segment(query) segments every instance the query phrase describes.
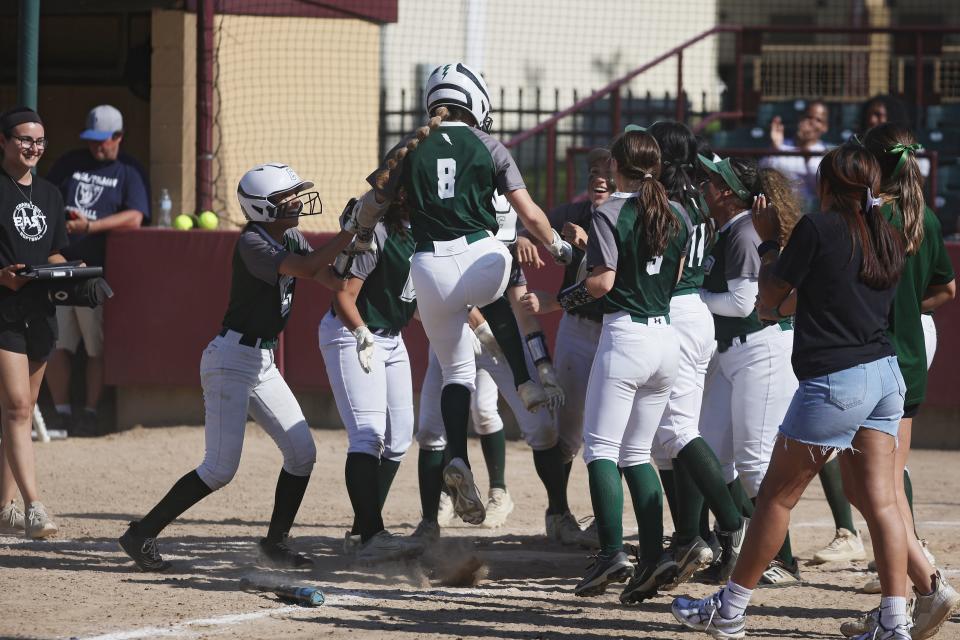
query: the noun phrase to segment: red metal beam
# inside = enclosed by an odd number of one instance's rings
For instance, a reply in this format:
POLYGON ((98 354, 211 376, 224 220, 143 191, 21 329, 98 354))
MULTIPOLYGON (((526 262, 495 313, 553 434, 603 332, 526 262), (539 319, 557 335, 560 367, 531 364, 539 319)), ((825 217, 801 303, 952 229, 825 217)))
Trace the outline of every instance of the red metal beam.
POLYGON ((213 160, 213 105, 214 89, 213 83, 214 45, 213 40, 214 0, 197 0, 196 47, 197 52, 196 87, 196 161, 195 198, 196 214, 213 208, 212 164, 213 160))

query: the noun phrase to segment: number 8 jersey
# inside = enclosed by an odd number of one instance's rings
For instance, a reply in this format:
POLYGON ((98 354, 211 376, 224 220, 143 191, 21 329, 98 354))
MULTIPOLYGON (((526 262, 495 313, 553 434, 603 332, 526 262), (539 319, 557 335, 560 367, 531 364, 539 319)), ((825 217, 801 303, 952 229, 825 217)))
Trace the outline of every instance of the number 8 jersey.
MULTIPOLYGON (((493 203, 495 191, 505 194, 525 187, 521 174, 509 152, 501 143, 482 131, 461 122, 445 121, 404 158, 402 172, 394 171, 383 192, 389 198, 393 199, 401 186, 405 190, 407 204, 412 209, 411 228, 415 242, 448 241, 480 231, 488 231, 494 235, 498 230, 497 213, 493 203)), ((373 185, 373 173, 367 180, 373 185)))

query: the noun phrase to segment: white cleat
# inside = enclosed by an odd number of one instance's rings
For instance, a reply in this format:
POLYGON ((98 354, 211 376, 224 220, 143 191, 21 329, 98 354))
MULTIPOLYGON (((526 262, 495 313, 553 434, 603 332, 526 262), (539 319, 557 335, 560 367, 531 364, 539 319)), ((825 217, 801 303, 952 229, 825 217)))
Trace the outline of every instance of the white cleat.
POLYGON ((569 545, 574 546, 579 545, 583 532, 572 513, 568 511, 562 514, 546 514, 545 519, 545 524, 547 539, 565 545, 569 545))
POLYGON ((359 547, 357 554, 357 561, 366 564, 373 564, 384 562, 395 561, 417 556, 422 554, 424 550, 424 545, 422 541, 405 538, 391 533, 383 529, 359 547))
POLYGON ((827 546, 819 551, 813 556, 811 564, 820 564, 832 562, 839 562, 865 560, 866 555, 863 543, 859 532, 853 532, 843 528, 838 529, 834 538, 827 546))
POLYGON ((491 488, 488 494, 488 500, 486 506, 486 515, 482 525, 485 528, 498 528, 504 525, 509 514, 513 511, 515 506, 511 496, 507 490, 502 488, 491 488))
POLYGON ((439 503, 437 522, 440 527, 447 527, 452 525, 457 518, 450 496, 445 492, 441 492, 439 503))

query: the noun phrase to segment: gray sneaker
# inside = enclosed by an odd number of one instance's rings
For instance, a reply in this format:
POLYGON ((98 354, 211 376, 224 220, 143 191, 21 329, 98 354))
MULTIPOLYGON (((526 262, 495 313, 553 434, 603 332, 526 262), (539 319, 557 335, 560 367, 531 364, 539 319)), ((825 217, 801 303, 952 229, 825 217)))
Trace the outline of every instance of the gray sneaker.
POLYGON ((669 591, 686 582, 698 571, 709 567, 714 560, 713 552, 707 543, 698 536, 685 545, 677 545, 673 550, 673 557, 677 566, 676 578, 660 587, 665 591, 669 591))
POLYGON ((720 614, 720 592, 717 592, 706 598, 698 600, 685 596, 678 597, 672 602, 671 611, 675 618, 685 627, 689 629, 705 632, 718 639, 739 639, 745 637, 745 615, 740 615, 731 619, 725 618, 720 614))
POLYGON ((843 622, 840 627, 841 634, 848 638, 870 633, 875 630, 879 622, 879 608, 876 608, 858 617, 854 620, 843 622))
POLYGON ((0 534, 22 534, 25 530, 25 514, 17 507, 16 502, 12 501, 0 510, 0 534))
POLYGON ((913 626, 912 635, 913 640, 921 640, 935 636, 943 625, 960 606, 960 594, 946 582, 938 571, 932 579, 934 589, 930 594, 921 595, 914 588, 915 600, 912 617, 913 626))
POLYGON ((440 526, 437 521, 427 520, 423 519, 419 523, 414 531, 411 535, 411 538, 419 541, 426 547, 436 543, 440 538, 440 526))
POLYGON ((590 524, 587 527, 583 528, 577 539, 577 544, 584 549, 599 549, 600 545, 596 519, 594 518, 590 524))
POLYGON ((32 502, 27 509, 25 517, 25 530, 26 536, 32 539, 43 539, 55 535, 58 531, 58 527, 47 514, 43 505, 39 502, 32 502))
POLYGON ((545 527, 548 540, 554 541, 566 545, 579 545, 582 532, 574 516, 569 511, 562 514, 545 514, 545 527))
POLYGON ((623 551, 617 551, 609 554, 600 553, 593 557, 594 560, 588 568, 586 574, 576 586, 574 592, 576 596, 587 597, 603 594, 610 583, 617 582, 623 582, 634 575, 634 566, 623 551))
POLYGON ((443 479, 450 493, 455 512, 465 523, 477 525, 483 523, 486 514, 484 502, 481 497, 471 470, 461 458, 453 458, 443 471, 443 479))
POLYGON ((878 621, 877 627, 873 630, 863 634, 855 636, 854 640, 911 640, 910 624, 899 625, 891 629, 884 628, 878 621))

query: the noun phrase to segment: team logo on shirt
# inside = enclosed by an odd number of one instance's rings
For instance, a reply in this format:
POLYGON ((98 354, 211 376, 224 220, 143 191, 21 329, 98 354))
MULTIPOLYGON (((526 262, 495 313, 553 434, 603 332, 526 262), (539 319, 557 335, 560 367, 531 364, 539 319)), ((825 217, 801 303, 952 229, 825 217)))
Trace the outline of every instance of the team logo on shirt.
POLYGON ((23 239, 33 242, 40 240, 45 235, 47 228, 46 218, 40 208, 34 204, 27 202, 21 202, 15 209, 13 213, 13 219, 15 228, 23 239))
POLYGON ((83 182, 78 182, 75 196, 75 202, 78 208, 86 210, 92 208, 100 198, 104 190, 103 185, 94 184, 83 182))

